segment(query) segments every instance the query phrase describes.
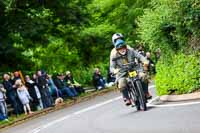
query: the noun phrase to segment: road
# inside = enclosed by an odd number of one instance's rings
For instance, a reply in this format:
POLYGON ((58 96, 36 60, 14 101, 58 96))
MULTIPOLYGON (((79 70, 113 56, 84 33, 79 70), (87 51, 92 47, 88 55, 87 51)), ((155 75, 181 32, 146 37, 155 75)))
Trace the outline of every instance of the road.
MULTIPOLYGON (((178 107, 178 105, 171 106, 171 103, 166 106, 160 106, 148 105, 148 110, 144 112, 142 111, 136 111, 136 108, 128 107, 125 106, 120 96, 119 92, 111 92, 103 96, 99 96, 92 100, 75 105, 43 116, 39 118, 34 119, 17 126, 1 131, 3 133, 148 133, 146 132, 153 133, 200 133, 200 121, 199 117, 200 111, 200 106, 199 102, 195 104, 191 103, 189 104, 181 103, 178 107)), ((153 89, 150 90, 153 91, 153 89)))

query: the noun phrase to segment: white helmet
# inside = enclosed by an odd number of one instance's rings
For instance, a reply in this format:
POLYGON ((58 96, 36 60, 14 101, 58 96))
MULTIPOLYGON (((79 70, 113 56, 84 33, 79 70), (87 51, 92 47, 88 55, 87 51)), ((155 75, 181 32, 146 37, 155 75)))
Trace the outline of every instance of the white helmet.
POLYGON ((114 45, 117 39, 122 39, 123 41, 124 38, 122 34, 120 33, 116 33, 114 34, 113 34, 112 38, 112 42, 114 45))

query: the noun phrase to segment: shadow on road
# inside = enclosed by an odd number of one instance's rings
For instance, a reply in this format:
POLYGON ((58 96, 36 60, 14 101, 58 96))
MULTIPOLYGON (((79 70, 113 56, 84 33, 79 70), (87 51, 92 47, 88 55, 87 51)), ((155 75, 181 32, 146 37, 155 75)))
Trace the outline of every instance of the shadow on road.
POLYGON ((146 111, 142 111, 141 109, 141 111, 137 111, 136 108, 137 107, 133 107, 130 109, 129 107, 128 112, 126 112, 120 115, 120 117, 126 117, 131 115, 131 116, 143 113, 145 113, 153 109, 154 108, 156 107, 147 107, 147 110, 146 111))
POLYGON ((150 111, 152 109, 156 107, 147 107, 147 111, 150 111))

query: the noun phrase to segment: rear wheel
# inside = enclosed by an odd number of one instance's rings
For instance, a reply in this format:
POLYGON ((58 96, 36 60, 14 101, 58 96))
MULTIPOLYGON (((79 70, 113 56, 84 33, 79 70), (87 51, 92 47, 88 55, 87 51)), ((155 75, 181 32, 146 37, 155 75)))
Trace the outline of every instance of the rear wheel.
POLYGON ((139 105, 137 108, 138 110, 138 108, 145 111, 147 110, 146 101, 145 95, 142 87, 141 82, 142 81, 138 80, 136 81, 136 85, 138 93, 138 98, 137 98, 139 105))

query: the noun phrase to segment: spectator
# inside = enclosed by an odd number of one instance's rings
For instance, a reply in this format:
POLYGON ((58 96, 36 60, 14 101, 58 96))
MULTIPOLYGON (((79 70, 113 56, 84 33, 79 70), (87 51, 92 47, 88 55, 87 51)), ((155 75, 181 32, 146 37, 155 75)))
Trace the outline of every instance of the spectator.
MULTIPOLYGON (((137 58, 135 58, 135 63, 138 65, 135 66, 139 72, 143 72, 143 66, 141 60, 140 60, 137 58)), ((144 47, 141 43, 137 48, 137 50, 136 51, 140 54, 145 57, 145 54, 144 47)))
POLYGON ((0 85, 0 120, 3 120, 8 121, 7 117, 8 119, 7 115, 7 111, 6 100, 5 102, 6 98, 6 90, 5 90, 3 85, 1 83, 0 85))
POLYGON ((106 82, 104 77, 102 76, 100 71, 99 68, 95 68, 95 71, 93 75, 93 85, 95 86, 96 90, 101 90, 101 89, 105 88, 106 82))
POLYGON ((48 84, 45 76, 43 76, 40 70, 38 71, 37 72, 37 78, 36 82, 37 80, 37 84, 38 86, 40 91, 43 104, 44 108, 48 108, 48 107, 52 106, 53 103, 52 102, 53 100, 51 96, 48 88, 48 84))
POLYGON ((15 73, 11 72, 6 73, 10 76, 10 79, 12 82, 14 78, 14 74, 15 73))
POLYGON ((13 84, 15 84, 16 80, 20 79, 21 81, 20 75, 18 71, 17 71, 15 72, 14 73, 13 84))
POLYGON ((13 75, 12 80, 11 78, 12 84, 14 89, 17 90, 17 88, 15 84, 16 80, 20 79, 21 80, 20 76, 18 71, 14 72, 13 75))
POLYGON ((14 109, 14 113, 17 115, 19 115, 20 110, 20 106, 18 104, 16 100, 17 100, 17 95, 15 90, 13 89, 11 79, 10 81, 10 76, 8 74, 4 74, 3 77, 3 83, 4 87, 6 90, 6 95, 8 99, 8 101, 12 106, 14 109))
POLYGON ((139 45, 137 49, 138 53, 144 56, 145 56, 144 47, 141 45, 139 45))
POLYGON ((47 75, 47 81, 50 91, 50 92, 52 96, 55 95, 56 97, 57 98, 62 96, 62 94, 61 90, 58 89, 54 83, 54 82, 51 75, 47 75))
POLYGON ((150 52, 147 52, 146 54, 146 58, 149 62, 148 67, 148 71, 152 72, 151 71, 153 72, 154 75, 156 73, 155 69, 155 65, 152 59, 151 60, 151 56, 150 52))
POLYGON ((74 80, 73 76, 69 70, 68 72, 67 70, 65 79, 69 87, 71 87, 75 88, 76 91, 80 94, 85 92, 85 91, 81 85, 76 81, 74 80))
POLYGON ((32 80, 37 84, 38 82, 37 75, 34 73, 32 76, 32 80))
POLYGON ((158 48, 155 53, 156 60, 156 64, 157 63, 161 56, 161 50, 162 49, 158 48))
POLYGON ((74 99, 75 96, 77 96, 77 93, 72 92, 70 88, 69 88, 65 82, 63 74, 57 74, 57 77, 54 81, 55 84, 60 91, 61 89, 62 95, 63 98, 63 94, 67 94, 70 98, 74 99))
MULTIPOLYGON (((20 75, 18 71, 17 71, 13 73, 13 77, 11 81, 12 81, 13 88, 16 92, 17 90, 16 83, 15 85, 16 80, 20 80, 19 79, 21 80, 20 75)), ((23 108, 22 110, 23 106, 22 103, 20 101, 19 97, 17 97, 16 101, 19 107, 19 113, 23 113, 23 108)))
POLYGON ((26 88, 22 83, 20 79, 18 79, 17 81, 16 79, 16 84, 15 84, 17 88, 17 93, 20 100, 23 105, 23 107, 25 115, 26 115, 29 113, 30 114, 34 113, 32 112, 29 104, 29 100, 33 100, 30 96, 26 88), (27 109, 28 111, 28 112, 27 114, 27 109))
POLYGON ((30 95, 33 99, 32 104, 33 102, 33 108, 37 108, 37 110, 39 110, 43 109, 43 105, 40 92, 38 87, 36 83, 32 80, 30 79, 29 75, 26 75, 25 78, 26 82, 25 84, 28 89, 28 91, 30 95))

